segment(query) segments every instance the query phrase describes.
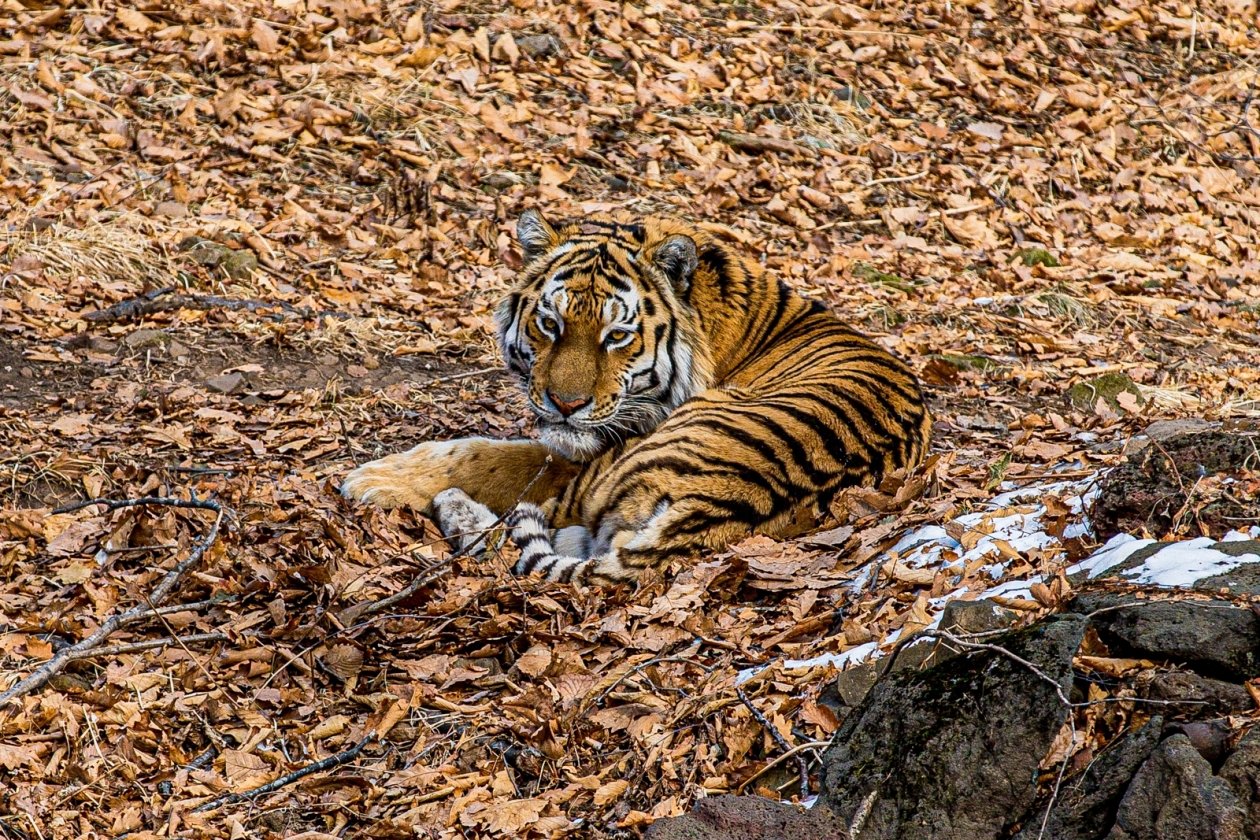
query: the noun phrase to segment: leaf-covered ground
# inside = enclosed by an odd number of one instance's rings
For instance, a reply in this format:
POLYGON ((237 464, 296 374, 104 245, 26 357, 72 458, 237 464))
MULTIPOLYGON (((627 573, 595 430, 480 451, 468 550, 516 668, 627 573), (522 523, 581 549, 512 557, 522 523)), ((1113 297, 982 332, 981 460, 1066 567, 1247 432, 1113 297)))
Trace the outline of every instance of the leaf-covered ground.
MULTIPOLYGON (((742 0, 419 3, 336 0, 117 4, 5 4, 0 28, 0 685, 10 686, 116 613, 139 606, 209 528, 209 513, 161 506, 51 514, 54 507, 90 497, 210 496, 229 508, 220 537, 165 603, 174 607, 127 628, 0 712, 0 837, 636 836, 644 825, 714 791, 796 794, 795 767, 765 728, 802 747, 827 739, 837 717, 818 697, 826 671, 767 670, 735 692, 741 669, 845 650, 929 623, 949 590, 1054 571, 1090 544, 1006 552, 957 576, 889 573, 854 593, 853 574, 912 526, 949 521, 992 494, 1052 474, 1079 478, 1118 460, 1124 439, 1158 418, 1247 418, 1260 410, 1260 111, 1255 3, 1097 2, 746 3, 742 0), (524 407, 497 366, 488 313, 517 263, 510 229, 520 209, 537 204, 556 217, 610 208, 673 212, 730 229, 766 266, 910 359, 932 391, 937 457, 920 480, 850 497, 814 542, 753 541, 630 590, 580 591, 511 578, 503 561, 451 560, 432 526, 412 513, 354 509, 335 493, 351 465, 432 437, 529 433, 524 407), (267 794, 193 814, 215 796, 252 789, 368 740, 351 759, 267 794), (420 579, 414 595, 379 611, 366 607, 420 579)), ((1196 534, 1192 509, 1177 527, 1196 534)))

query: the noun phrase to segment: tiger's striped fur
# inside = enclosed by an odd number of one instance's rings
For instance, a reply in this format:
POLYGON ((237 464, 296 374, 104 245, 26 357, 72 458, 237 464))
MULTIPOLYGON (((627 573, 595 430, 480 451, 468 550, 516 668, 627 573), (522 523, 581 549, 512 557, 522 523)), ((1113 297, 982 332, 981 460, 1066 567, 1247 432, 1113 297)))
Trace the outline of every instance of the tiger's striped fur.
POLYGON ((705 230, 669 217, 593 217, 554 227, 532 210, 517 225, 527 263, 496 315, 507 367, 519 376, 539 422, 542 442, 474 439, 427 445, 365 465, 347 477, 343 492, 361 500, 433 508, 446 534, 471 533, 470 540, 512 507, 513 536, 522 551, 515 571, 584 583, 633 578, 642 570, 705 548, 720 548, 755 532, 777 535, 815 518, 839 490, 921 462, 928 443, 930 420, 919 385, 906 365, 820 305, 802 297, 705 230))

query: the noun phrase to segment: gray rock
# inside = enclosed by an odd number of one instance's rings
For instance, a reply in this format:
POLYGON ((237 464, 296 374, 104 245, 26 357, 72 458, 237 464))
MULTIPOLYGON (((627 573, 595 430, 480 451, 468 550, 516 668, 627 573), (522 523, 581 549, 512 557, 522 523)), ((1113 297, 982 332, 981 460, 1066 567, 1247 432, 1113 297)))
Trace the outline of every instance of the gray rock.
POLYGON ((206 380, 205 385, 211 390, 224 394, 231 394, 239 390, 245 378, 239 373, 231 373, 212 377, 206 380))
POLYGON ((1044 807, 1032 810, 1015 840, 1040 840, 1047 837, 1056 840, 1102 840, 1114 822, 1115 813, 1128 784, 1159 743, 1163 718, 1155 717, 1140 729, 1121 736, 1088 765, 1079 778, 1073 779, 1064 785, 1048 817, 1044 814, 1044 807), (1042 832, 1043 818, 1046 826, 1042 832))
POLYGON ((1229 782, 1246 814, 1245 823, 1245 836, 1250 840, 1260 840, 1260 728, 1253 728, 1240 742, 1234 752, 1222 765, 1217 777, 1229 782))
MULTIPOLYGON (((852 708, 859 704, 876 681, 884 673, 935 666, 963 652, 963 648, 946 639, 923 635, 909 639, 891 658, 871 660, 843 671, 836 679, 834 688, 843 705, 852 708)), ((946 604, 941 616, 940 629, 961 636, 984 633, 1010 627, 1017 618, 1016 614, 987 599, 972 601, 952 601, 946 604)))
MULTIPOLYGON (((1023 816, 1035 798, 1038 767, 1068 715, 1054 687, 1005 655, 987 651, 959 656, 927 670, 895 673, 878 682, 857 710, 846 719, 824 757, 825 770, 820 802, 837 813, 845 824, 855 824, 854 840, 979 840, 1004 834, 1023 816)), ((1031 662, 1067 693, 1072 683, 1072 658, 1084 633, 1085 621, 1080 615, 1055 616, 1031 628, 988 640, 1031 662)))
MULTIPOLYGON (((1016 613, 986 599, 971 601, 954 600, 946 604, 942 612, 939 629, 961 637, 983 634, 1010 628, 1017 619, 1016 613)), ((888 668, 893 671, 934 666, 966 650, 948 639, 923 635, 916 639, 912 639, 899 649, 888 668)))
MULTIPOLYGON (((1104 476, 1090 514, 1097 535, 1104 541, 1117 533, 1146 534, 1159 538, 1167 534, 1187 515, 1188 493, 1199 477, 1218 474, 1237 474, 1254 466, 1260 443, 1260 433, 1253 431, 1230 431, 1213 429, 1173 435, 1130 454, 1126 461, 1104 476)), ((1260 521, 1260 499, 1243 494, 1226 494, 1221 497, 1193 504, 1193 522, 1202 533, 1219 536, 1243 523, 1260 521)))
POLYGON ((886 660, 881 659, 865 662, 842 671, 835 680, 834 686, 840 700, 845 707, 856 707, 862 701, 886 668, 886 660))
POLYGON ((810 838, 845 838, 848 832, 834 815, 822 809, 806 810, 760 797, 724 795, 701 800, 692 812, 681 817, 654 822, 646 833, 646 840, 806 840, 810 838))
POLYGON ((1164 740, 1136 773, 1117 810, 1116 821, 1106 840, 1244 840, 1244 810, 1228 781, 1213 776, 1211 765, 1200 755, 1185 735, 1177 734, 1164 740))
POLYGON ((1167 712, 1197 716, 1241 712, 1249 710, 1255 705, 1249 693, 1243 686, 1185 671, 1167 671, 1154 673, 1140 688, 1140 696, 1170 704, 1167 712))
POLYGON ((555 36, 550 34, 536 34, 534 35, 519 35, 514 37, 515 42, 520 51, 531 58, 538 58, 561 54, 561 44, 555 36))
POLYGON ((1260 673, 1260 621, 1253 612, 1226 601, 1155 600, 1139 601, 1130 595, 1085 593, 1072 602, 1076 612, 1089 613, 1102 609, 1090 619, 1091 624, 1115 655, 1177 661, 1204 675, 1244 681, 1260 673))
POLYGON ((133 350, 166 346, 171 340, 169 335, 162 329, 145 329, 133 330, 123 338, 124 345, 133 350))

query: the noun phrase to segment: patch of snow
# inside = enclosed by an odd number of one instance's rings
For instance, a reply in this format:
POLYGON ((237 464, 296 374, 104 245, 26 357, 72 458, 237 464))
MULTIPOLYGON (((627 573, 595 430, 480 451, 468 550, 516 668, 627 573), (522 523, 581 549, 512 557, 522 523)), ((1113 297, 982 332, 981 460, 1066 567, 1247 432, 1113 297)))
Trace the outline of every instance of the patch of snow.
POLYGON ((1067 569, 1068 574, 1088 571, 1088 577, 1092 579, 1127 560, 1136 551, 1156 541, 1151 539, 1142 540, 1127 534, 1118 534, 1088 557, 1067 569))
MULTIPOLYGON (((782 670, 802 670, 833 666, 839 670, 882 656, 881 643, 874 641, 858 645, 842 653, 830 653, 807 659, 782 661, 781 666, 782 670)), ((740 686, 771 666, 763 665, 742 670, 736 676, 735 685, 740 686)))
POLYGON ((1189 587, 1204 578, 1228 573, 1244 565, 1260 562, 1260 554, 1228 555, 1218 550, 1207 547, 1217 542, 1211 538, 1203 537, 1186 541, 1171 543, 1148 558, 1137 568, 1123 572, 1125 577, 1135 582, 1165 587, 1189 587))
MULTIPOLYGON (((1101 474, 1077 481, 1053 481, 1040 485, 1013 486, 1008 482, 1001 486, 1004 491, 977 510, 954 519, 947 526, 925 525, 905 534, 892 547, 855 572, 849 589, 859 593, 888 562, 908 568, 938 570, 960 575, 965 567, 980 559, 988 562, 979 569, 997 583, 983 589, 983 577, 969 577, 969 583, 980 583, 980 588, 961 586, 927 602, 934 619, 927 629, 938 629, 945 605, 954 600, 1000 597, 1033 601, 1032 584, 1047 581, 1041 574, 1024 579, 1002 580, 1010 571, 1010 549, 1022 556, 1031 551, 1063 549, 1063 541, 1093 534, 1085 512, 1098 494, 1101 474), (1072 517, 1064 529, 1062 539, 1050 536, 1042 522, 1047 513, 1044 498, 1056 495, 1068 507, 1072 517), (962 534, 971 549, 950 534, 962 534)), ((1124 578, 1136 583, 1166 587, 1188 587, 1204 577, 1225 574, 1242 566, 1260 562, 1260 553, 1233 557, 1211 547, 1213 539, 1201 538, 1167 544, 1136 568, 1122 571, 1124 578)), ((830 653, 807 659, 786 660, 778 664, 786 671, 830 667, 841 670, 886 655, 903 635, 900 628, 883 639, 858 645, 841 653, 830 653)), ((1086 573, 1091 580, 1124 563, 1137 551, 1157 541, 1118 534, 1086 558, 1064 569, 1067 574, 1086 573)), ((1221 541, 1260 539, 1260 524, 1229 532, 1221 541)), ((768 665, 746 669, 737 675, 736 685, 741 685, 766 669, 768 665)))

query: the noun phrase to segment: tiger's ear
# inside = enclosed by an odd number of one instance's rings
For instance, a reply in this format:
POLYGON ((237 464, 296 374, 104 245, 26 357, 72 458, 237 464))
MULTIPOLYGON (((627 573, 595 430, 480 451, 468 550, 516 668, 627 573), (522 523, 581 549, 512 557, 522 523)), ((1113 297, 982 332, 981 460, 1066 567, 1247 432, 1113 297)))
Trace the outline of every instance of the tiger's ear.
POLYGON ((526 262, 534 259, 559 244, 559 235, 537 209, 528 209, 523 212, 518 221, 516 230, 518 241, 522 248, 526 262))
POLYGON ((664 273, 677 291, 684 294, 689 290, 693 275, 698 265, 697 245, 691 237, 681 234, 675 234, 665 239, 652 251, 652 263, 664 273))

